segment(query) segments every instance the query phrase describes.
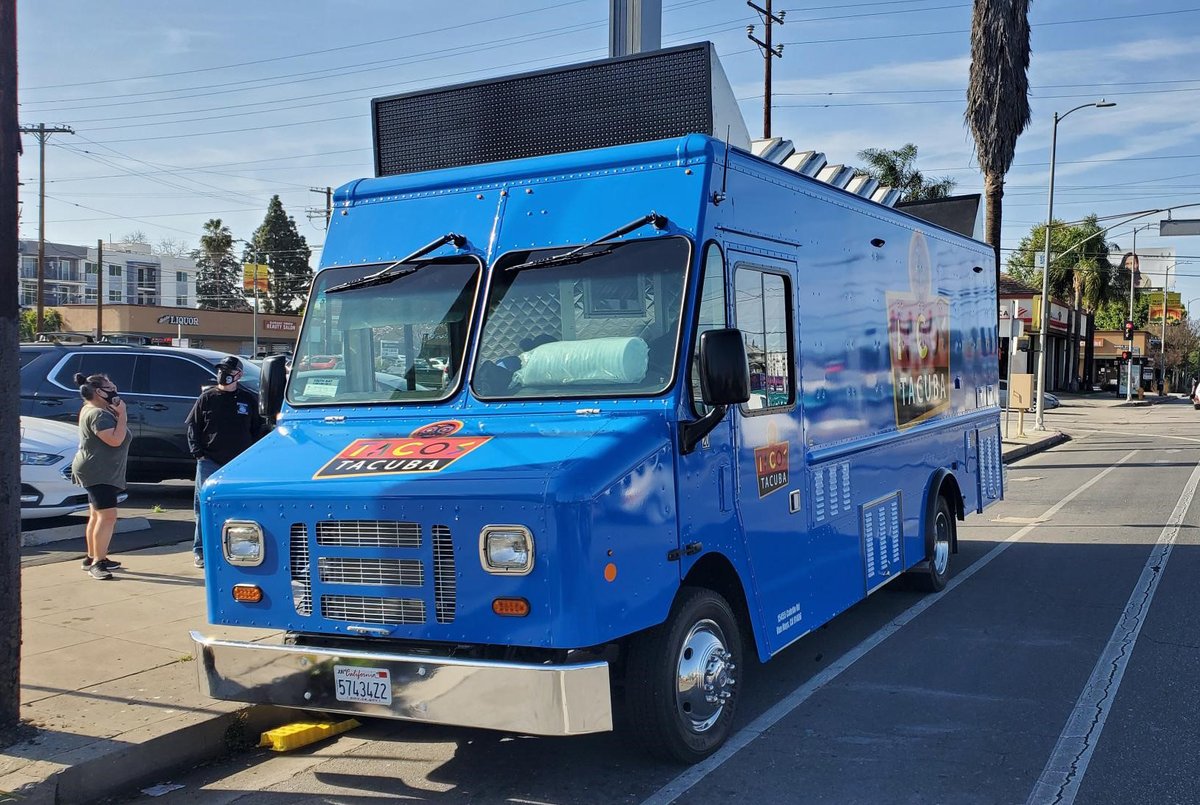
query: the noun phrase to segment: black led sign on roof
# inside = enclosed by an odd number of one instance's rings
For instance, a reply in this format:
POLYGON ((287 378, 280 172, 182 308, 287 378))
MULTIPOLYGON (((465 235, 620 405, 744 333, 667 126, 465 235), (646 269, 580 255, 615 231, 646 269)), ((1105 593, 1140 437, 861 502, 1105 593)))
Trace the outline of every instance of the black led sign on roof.
POLYGON ((748 134, 711 43, 703 43, 376 99, 372 102, 376 174, 384 176, 559 153, 701 133, 724 138, 729 130, 735 146, 747 147, 748 134))

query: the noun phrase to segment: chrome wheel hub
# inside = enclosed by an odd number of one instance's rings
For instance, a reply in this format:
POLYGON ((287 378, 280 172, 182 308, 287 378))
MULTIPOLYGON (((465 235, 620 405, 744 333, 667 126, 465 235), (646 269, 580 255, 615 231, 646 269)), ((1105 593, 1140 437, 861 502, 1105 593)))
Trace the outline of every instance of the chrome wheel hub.
POLYGON ((950 528, 949 523, 944 514, 939 512, 935 521, 935 535, 934 550, 932 559, 935 572, 939 575, 945 574, 948 568, 950 549, 950 528))
POLYGON ((703 620, 692 627, 682 644, 677 664, 677 681, 676 702, 678 715, 685 726, 694 733, 702 733, 711 728, 719 719, 727 701, 732 697, 736 681, 733 674, 736 668, 731 652, 727 649, 725 636, 719 626, 711 620, 703 620))

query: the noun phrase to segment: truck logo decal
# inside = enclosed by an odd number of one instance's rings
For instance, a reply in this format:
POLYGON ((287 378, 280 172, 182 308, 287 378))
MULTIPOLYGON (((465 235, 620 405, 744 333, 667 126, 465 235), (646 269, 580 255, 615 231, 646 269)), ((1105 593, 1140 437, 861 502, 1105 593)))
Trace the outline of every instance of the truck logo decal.
POLYGON ((313 479, 374 476, 441 471, 460 458, 490 440, 491 436, 465 437, 450 436, 463 427, 459 421, 445 421, 419 427, 408 437, 363 438, 355 440, 313 475, 313 479))
POLYGON ((755 462, 759 497, 761 498, 787 485, 789 478, 789 442, 780 442, 760 447, 755 449, 755 462))
POLYGON ((934 294, 932 280, 933 266, 927 242, 922 232, 914 232, 909 247, 909 277, 911 289, 909 293, 887 292, 888 325, 895 414, 897 426, 904 430, 949 409, 950 368, 949 364, 950 304, 948 297, 934 294))

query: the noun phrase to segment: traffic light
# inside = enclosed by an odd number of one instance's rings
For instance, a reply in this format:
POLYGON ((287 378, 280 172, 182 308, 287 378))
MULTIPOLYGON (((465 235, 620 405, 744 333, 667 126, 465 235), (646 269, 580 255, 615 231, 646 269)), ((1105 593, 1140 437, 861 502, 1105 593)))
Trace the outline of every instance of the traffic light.
POLYGON ((1124 340, 1131 342, 1134 340, 1134 322, 1127 320, 1124 326, 1124 340))
POLYGON ((1121 352, 1121 361, 1129 361, 1131 358, 1131 352, 1128 350, 1126 350, 1121 352))

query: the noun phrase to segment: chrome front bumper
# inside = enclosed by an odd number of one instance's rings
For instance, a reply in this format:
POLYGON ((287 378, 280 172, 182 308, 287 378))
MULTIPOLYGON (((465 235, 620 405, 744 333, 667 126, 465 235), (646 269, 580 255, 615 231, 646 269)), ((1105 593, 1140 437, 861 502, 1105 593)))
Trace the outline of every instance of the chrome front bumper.
POLYGON ((612 730, 608 663, 594 662, 575 665, 546 665, 460 660, 438 657, 327 649, 316 647, 253 643, 213 639, 192 631, 201 689, 216 699, 452 725, 559 737, 612 730), (387 669, 390 674, 393 701, 390 705, 338 701, 335 697, 334 665, 387 669))

